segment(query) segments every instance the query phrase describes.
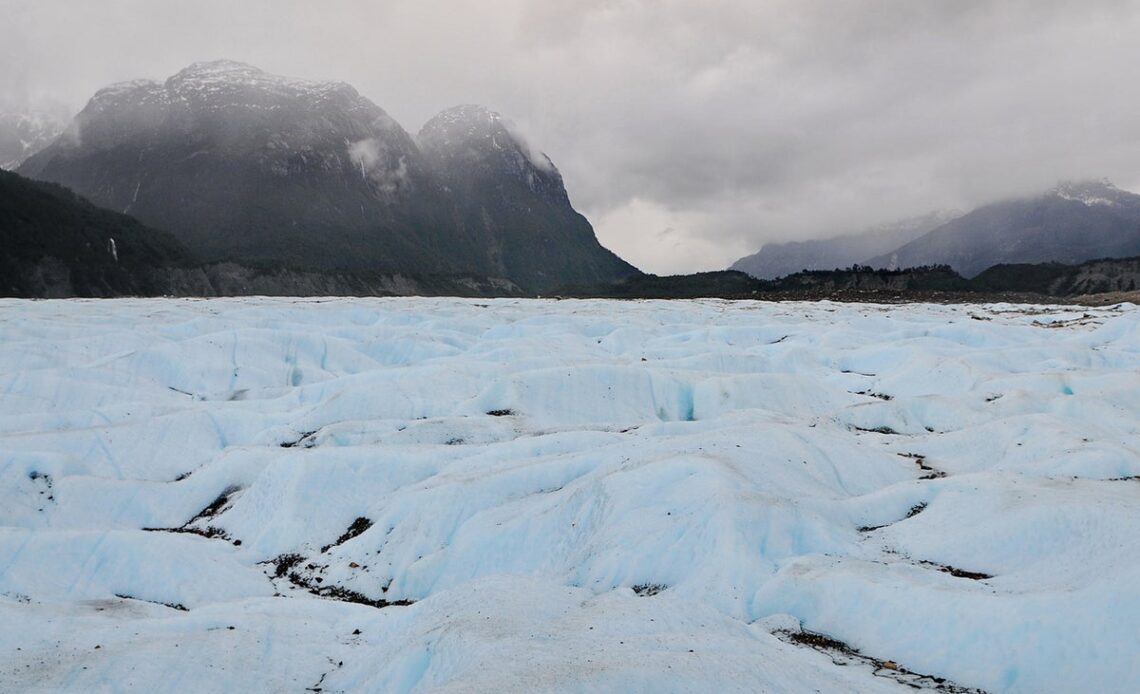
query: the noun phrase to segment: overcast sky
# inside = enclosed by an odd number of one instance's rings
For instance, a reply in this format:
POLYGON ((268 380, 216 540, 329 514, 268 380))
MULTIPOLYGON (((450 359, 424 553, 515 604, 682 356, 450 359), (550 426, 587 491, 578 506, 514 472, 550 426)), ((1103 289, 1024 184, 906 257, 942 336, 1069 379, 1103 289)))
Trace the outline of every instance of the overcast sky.
POLYGON ((971 207, 998 198, 1048 188, 1062 178, 1108 177, 1121 187, 1140 191, 1140 0, 483 0, 469 3, 424 0, 0 0, 0 100, 12 103, 58 100, 77 111, 96 89, 111 82, 139 77, 165 78, 191 62, 225 57, 252 63, 277 74, 348 81, 414 133, 434 112, 459 103, 481 103, 507 115, 561 168, 573 203, 592 221, 602 242, 643 269, 660 273, 722 268, 768 241, 830 236, 934 209, 971 207))

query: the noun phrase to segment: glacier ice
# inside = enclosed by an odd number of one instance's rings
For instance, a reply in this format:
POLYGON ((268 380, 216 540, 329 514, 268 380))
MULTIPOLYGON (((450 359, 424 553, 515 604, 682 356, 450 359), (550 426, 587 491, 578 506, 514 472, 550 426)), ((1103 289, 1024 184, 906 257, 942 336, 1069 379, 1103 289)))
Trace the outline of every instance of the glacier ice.
POLYGON ((1140 310, 1134 307, 875 305, 820 303, 249 298, 208 300, 0 301, 0 682, 0 691, 361 690, 904 691, 897 668, 991 691, 1134 691, 1140 688, 1140 513, 1140 310), (785 638, 799 627, 839 640, 868 657, 841 668, 836 657, 785 638))

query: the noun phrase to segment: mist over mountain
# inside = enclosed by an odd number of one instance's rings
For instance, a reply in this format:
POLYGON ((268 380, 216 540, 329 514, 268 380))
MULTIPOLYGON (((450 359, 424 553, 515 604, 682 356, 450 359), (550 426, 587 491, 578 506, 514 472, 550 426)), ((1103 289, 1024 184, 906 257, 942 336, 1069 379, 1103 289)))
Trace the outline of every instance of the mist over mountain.
POLYGON ((896 268, 942 264, 949 265, 966 277, 972 277, 997 264, 1054 262, 1073 264, 1097 258, 1140 256, 1140 196, 1120 189, 1106 180, 1063 183, 1037 197, 1004 201, 984 206, 945 224, 894 250, 871 258, 866 264, 876 267, 896 268))
POLYGON ((21 174, 66 185, 97 204, 126 213, 173 234, 206 262, 275 263, 302 270, 442 276, 474 275, 501 278, 533 291, 582 278, 605 282, 637 271, 599 246, 588 223, 573 211, 557 170, 544 157, 540 159, 502 127, 475 134, 463 109, 431 121, 421 135, 427 156, 408 133, 383 110, 345 83, 298 80, 272 75, 240 62, 196 63, 163 82, 140 80, 113 85, 96 93, 66 134, 19 167, 21 174))
POLYGON ((67 126, 71 116, 62 108, 16 108, 0 107, 0 169, 13 170, 29 157, 55 141, 67 126))
POLYGON ((938 211, 870 228, 858 233, 825 239, 766 244, 756 253, 737 260, 730 269, 744 272, 761 279, 773 279, 805 270, 825 270, 848 267, 872 256, 890 251, 961 215, 960 211, 938 211))

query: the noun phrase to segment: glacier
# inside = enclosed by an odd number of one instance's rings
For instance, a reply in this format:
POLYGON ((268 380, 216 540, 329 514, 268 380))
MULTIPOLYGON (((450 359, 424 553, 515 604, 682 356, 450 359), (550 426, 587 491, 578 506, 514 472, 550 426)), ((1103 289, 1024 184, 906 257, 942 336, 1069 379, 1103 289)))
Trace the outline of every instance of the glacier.
POLYGON ((244 298, 0 301, 0 691, 861 691, 1134 692, 1140 684, 1140 307, 689 301, 244 298))

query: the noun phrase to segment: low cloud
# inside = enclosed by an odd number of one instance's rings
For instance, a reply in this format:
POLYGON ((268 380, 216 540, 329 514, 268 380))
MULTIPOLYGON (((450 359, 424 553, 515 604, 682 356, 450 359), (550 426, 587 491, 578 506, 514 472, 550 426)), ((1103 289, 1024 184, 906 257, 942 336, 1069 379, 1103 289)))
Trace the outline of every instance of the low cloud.
POLYGON ((402 155, 393 155, 382 140, 375 138, 369 138, 349 143, 347 148, 350 159, 354 165, 359 167, 361 177, 373 184, 380 194, 389 197, 397 195, 406 189, 409 183, 406 158, 402 155))

